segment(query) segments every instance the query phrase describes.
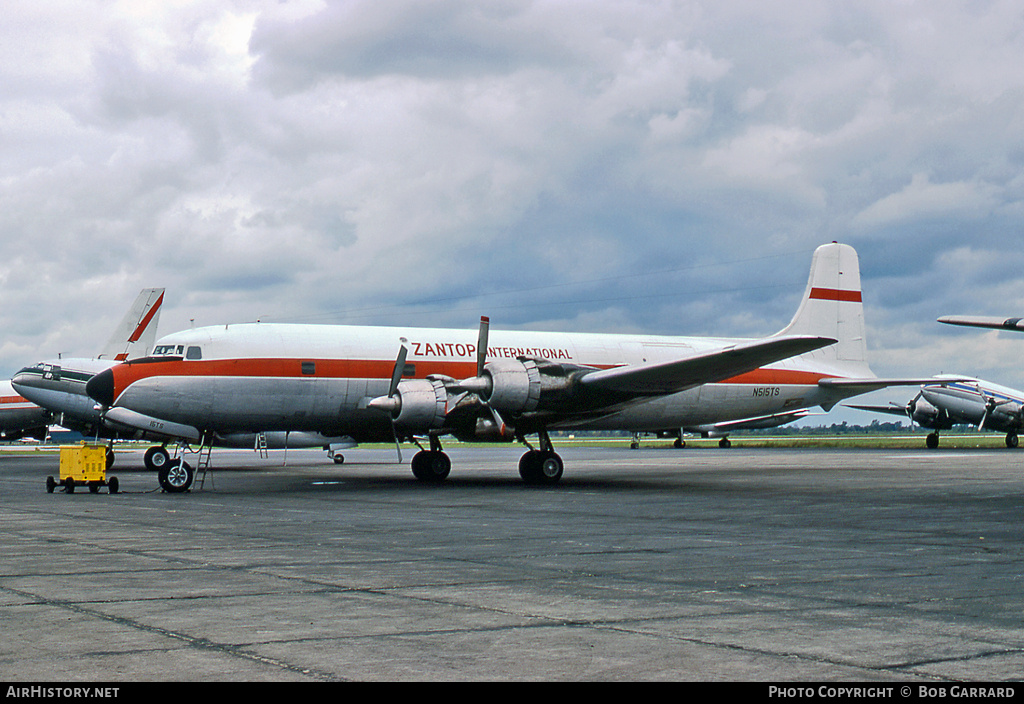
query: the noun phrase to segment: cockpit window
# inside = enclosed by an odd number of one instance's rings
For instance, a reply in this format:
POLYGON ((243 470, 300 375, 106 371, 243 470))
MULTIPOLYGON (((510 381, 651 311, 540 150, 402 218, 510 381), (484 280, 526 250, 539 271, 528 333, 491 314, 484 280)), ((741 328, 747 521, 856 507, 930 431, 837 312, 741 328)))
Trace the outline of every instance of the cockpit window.
MULTIPOLYGON (((182 356, 184 353, 184 345, 157 345, 153 351, 153 356, 182 356)), ((198 350, 200 348, 193 348, 198 350)))

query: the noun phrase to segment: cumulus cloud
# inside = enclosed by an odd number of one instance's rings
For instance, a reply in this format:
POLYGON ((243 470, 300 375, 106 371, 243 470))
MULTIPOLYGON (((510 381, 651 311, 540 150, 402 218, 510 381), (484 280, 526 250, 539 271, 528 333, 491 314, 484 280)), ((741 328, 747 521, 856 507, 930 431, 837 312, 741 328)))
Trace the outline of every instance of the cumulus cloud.
POLYGON ((272 1, 7 3, 0 33, 0 181, 1 368, 9 373, 43 355, 93 353, 140 287, 169 288, 162 328, 253 319, 472 326, 481 313, 507 326, 737 335, 770 333, 786 323, 802 290, 812 248, 831 239, 851 242, 860 252, 875 369, 882 374, 920 363, 924 374, 946 353, 950 370, 981 358, 1001 382, 1024 384, 1007 347, 933 323, 950 312, 1020 315, 1020 230, 1024 212, 1023 19, 1015 2, 857 3, 661 2, 518 0, 272 1))

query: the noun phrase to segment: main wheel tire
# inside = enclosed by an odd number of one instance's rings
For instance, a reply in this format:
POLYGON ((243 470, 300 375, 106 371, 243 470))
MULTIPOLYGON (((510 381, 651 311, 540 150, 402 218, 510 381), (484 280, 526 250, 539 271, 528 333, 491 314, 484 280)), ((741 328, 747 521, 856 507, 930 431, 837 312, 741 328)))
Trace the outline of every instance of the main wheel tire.
POLYGON ((926 447, 930 449, 936 449, 939 445, 939 437, 937 433, 931 433, 926 436, 926 447))
POLYGON ((562 477, 564 466, 560 456, 552 451, 530 450, 522 456, 519 463, 519 469, 521 477, 527 484, 538 485, 552 485, 558 483, 562 477))
POLYGON ((180 493, 188 491, 192 484, 194 479, 194 472, 191 466, 182 460, 178 459, 170 461, 159 470, 159 482, 162 489, 169 493, 180 493))
POLYGON ((451 467, 451 461, 447 454, 442 451, 422 451, 414 455, 412 462, 412 470, 415 477, 423 482, 436 483, 444 481, 449 475, 451 467))
POLYGON ((1011 432, 1007 434, 1005 440, 1006 446, 1011 449, 1017 448, 1019 443, 1019 439, 1017 433, 1011 432))

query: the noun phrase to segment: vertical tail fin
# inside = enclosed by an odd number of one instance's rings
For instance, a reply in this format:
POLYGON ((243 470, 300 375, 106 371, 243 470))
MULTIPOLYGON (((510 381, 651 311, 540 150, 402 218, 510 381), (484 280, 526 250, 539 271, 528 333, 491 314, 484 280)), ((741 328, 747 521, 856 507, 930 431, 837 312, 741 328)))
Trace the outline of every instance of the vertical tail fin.
POLYGON ((837 339, 839 343, 805 355, 823 361, 834 363, 851 376, 866 377, 874 376, 868 367, 858 255, 852 246, 836 243, 819 246, 813 256, 809 280, 801 303, 793 319, 779 335, 814 335, 837 339))
POLYGON ((160 288, 142 290, 110 338, 99 357, 103 359, 114 359, 120 361, 144 356, 148 354, 156 340, 157 326, 165 289, 160 288))

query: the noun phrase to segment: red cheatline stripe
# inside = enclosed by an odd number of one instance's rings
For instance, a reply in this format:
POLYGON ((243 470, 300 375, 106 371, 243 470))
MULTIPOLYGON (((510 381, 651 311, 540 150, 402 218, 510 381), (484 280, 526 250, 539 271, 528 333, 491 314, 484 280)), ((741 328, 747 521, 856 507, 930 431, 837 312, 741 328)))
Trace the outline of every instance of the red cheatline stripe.
POLYGON ((157 301, 138 325, 129 340, 131 343, 137 342, 150 323, 162 304, 164 295, 162 292, 157 301))
POLYGON ((20 396, 5 396, 0 398, 0 403, 5 404, 28 404, 29 402, 24 398, 20 396))
POLYGON ((835 289, 819 288, 812 288, 809 297, 810 299, 855 302, 862 302, 861 291, 847 291, 835 289))
MULTIPOLYGON (((115 399, 126 388, 137 381, 150 377, 243 377, 300 378, 306 376, 302 371, 302 359, 271 359, 246 359, 188 361, 170 360, 163 362, 129 363, 112 367, 115 383, 115 399)), ((371 379, 385 380, 390 378, 395 363, 391 360, 338 360, 317 359, 308 361, 315 362, 316 376, 322 378, 371 379)), ((717 382, 727 384, 756 385, 816 385, 825 374, 800 370, 761 368, 717 382)), ((441 374, 457 378, 466 378, 475 373, 475 364, 464 362, 432 362, 416 361, 416 378, 423 378, 429 374, 441 374)))

